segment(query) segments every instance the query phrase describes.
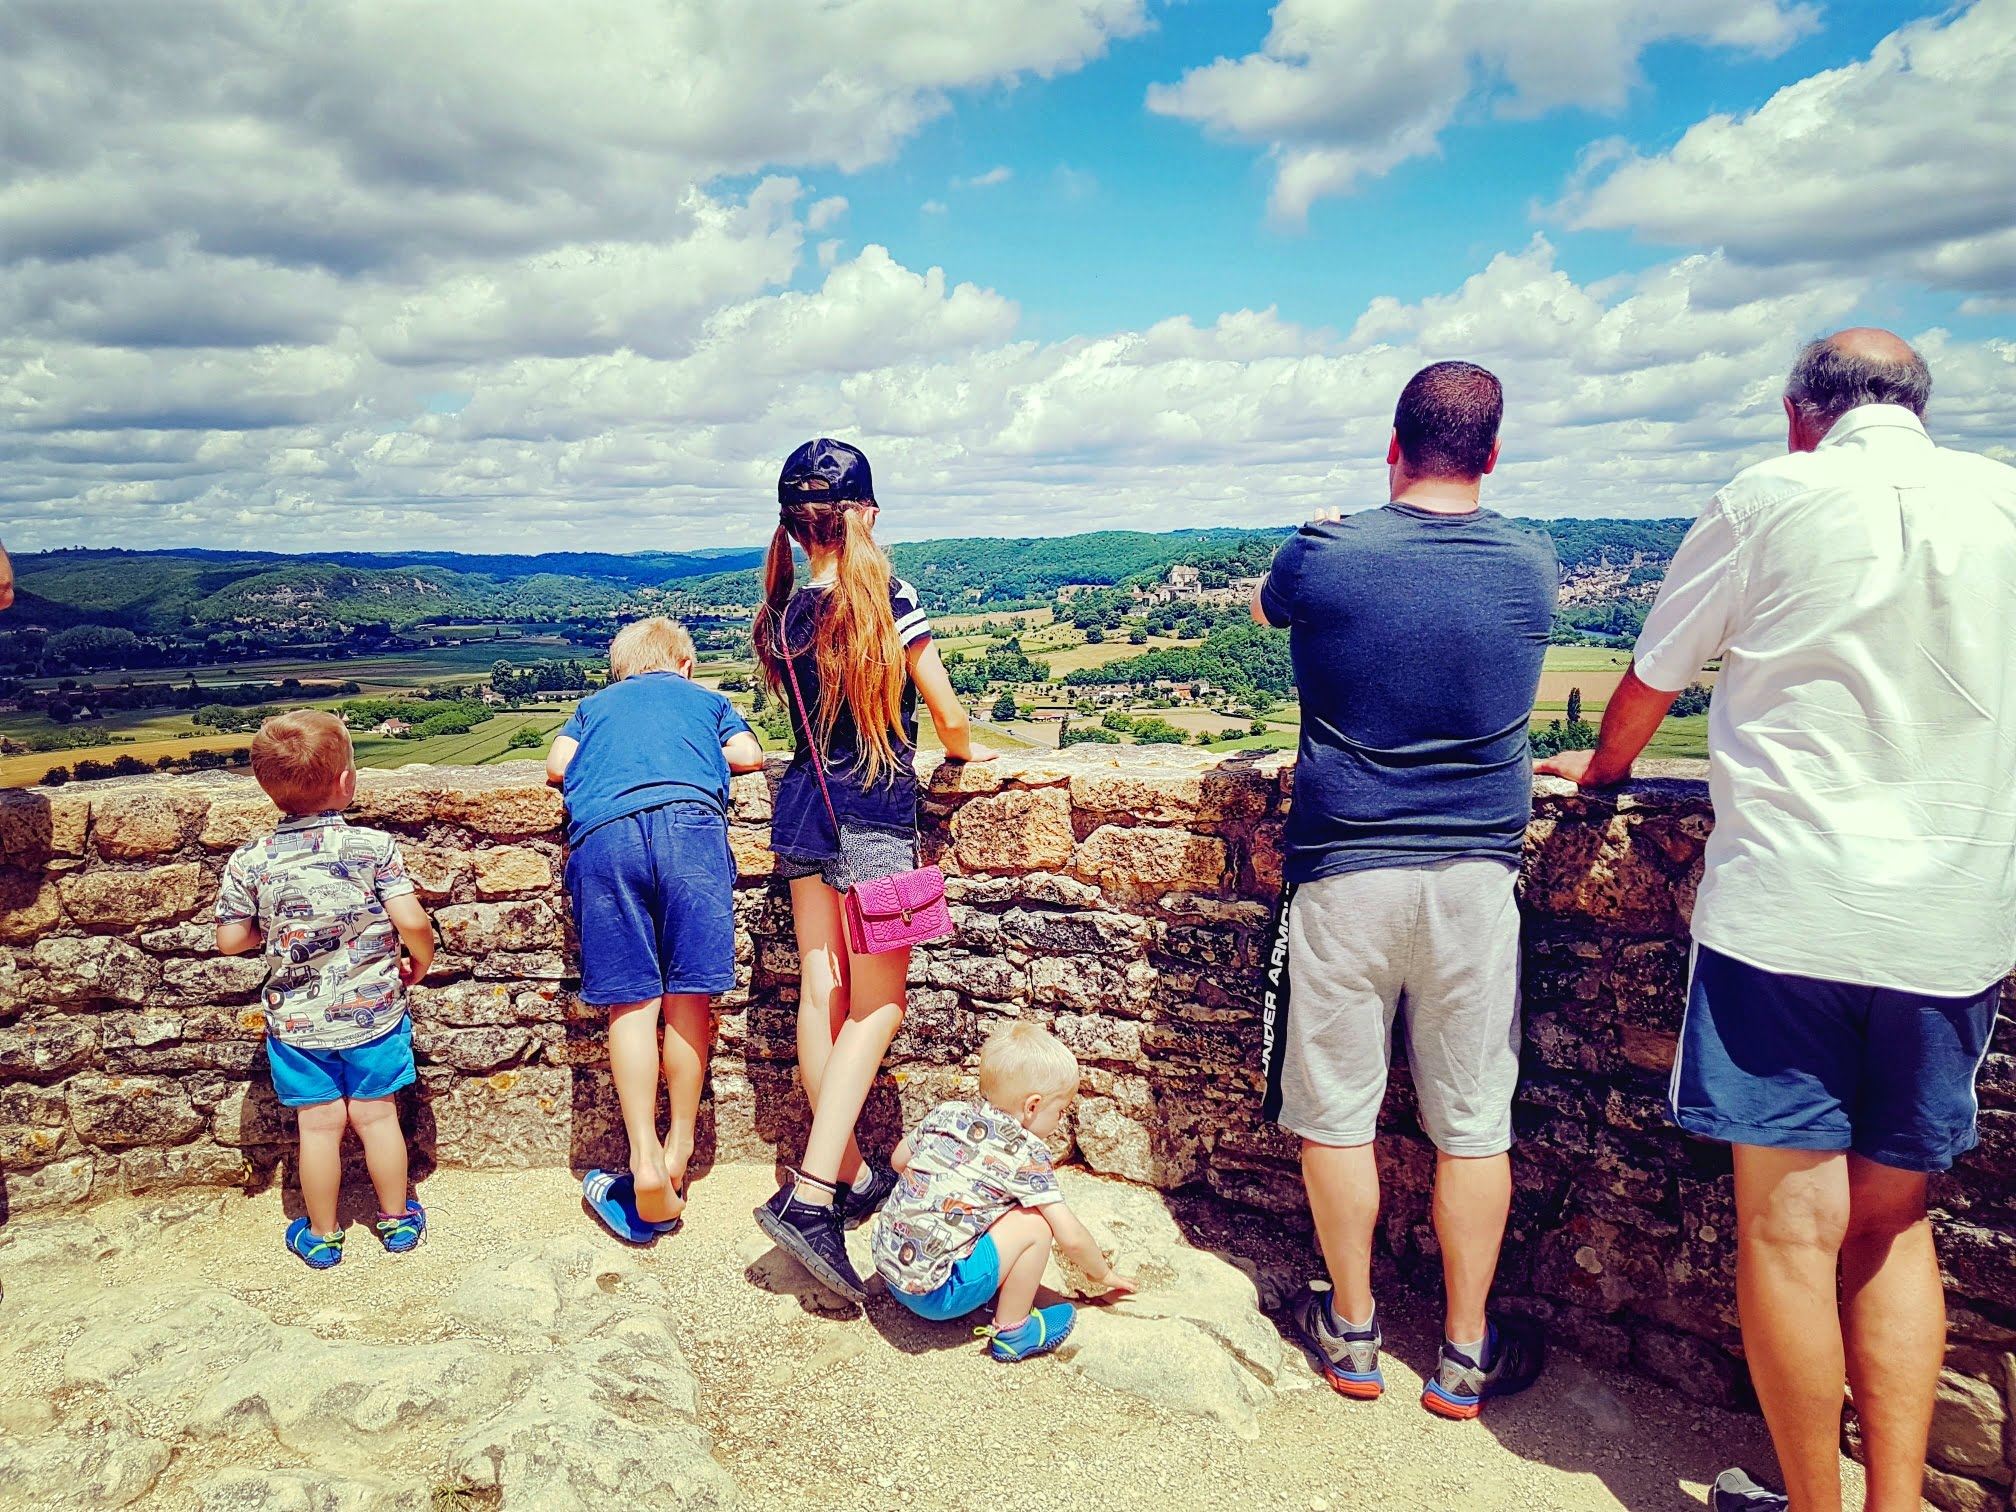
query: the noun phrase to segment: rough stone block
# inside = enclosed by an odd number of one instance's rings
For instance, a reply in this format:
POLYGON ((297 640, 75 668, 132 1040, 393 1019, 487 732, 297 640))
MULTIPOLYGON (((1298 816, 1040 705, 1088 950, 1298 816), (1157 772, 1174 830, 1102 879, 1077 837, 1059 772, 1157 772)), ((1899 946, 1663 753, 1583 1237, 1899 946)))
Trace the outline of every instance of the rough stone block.
POLYGON ((125 788, 94 797, 92 838, 98 854, 110 860, 143 860, 174 854, 198 832, 210 801, 198 790, 171 784, 125 788))
POLYGON ((1930 1441, 1930 1462, 1943 1469, 2005 1485, 2012 1479, 2004 1451, 2008 1417, 2002 1391, 1995 1386, 1949 1369, 1941 1374, 1936 1394, 1930 1441))
POLYGON ((292 1137, 295 1131, 295 1115, 280 1104, 269 1082, 252 1081, 230 1084, 212 1109, 211 1136, 220 1146, 251 1146, 281 1143, 292 1137))
POLYGON ((1152 897, 1173 891, 1216 892, 1223 886, 1228 858, 1223 840, 1182 830, 1105 826, 1095 829, 1079 847, 1073 865, 1077 875, 1119 895, 1152 897))
POLYGON ((110 1076, 86 1072, 73 1077, 63 1087, 73 1126, 85 1142, 103 1148, 175 1144, 191 1136, 203 1122, 180 1085, 172 1078, 152 1076, 110 1076))
POLYGON ((775 857, 769 846, 768 832, 737 823, 730 825, 728 830, 730 851, 735 864, 737 879, 744 882, 770 877, 775 872, 775 857))
POLYGON ((204 893, 205 870, 196 862, 183 862, 134 871, 96 869, 64 876, 57 882, 64 907, 76 922, 88 926, 146 927, 180 919, 195 911, 204 893))
POLYGON ((481 898, 496 898, 544 891, 554 884, 553 870, 547 858, 538 852, 522 846, 504 846, 473 851, 469 856, 474 868, 476 891, 481 898))
POLYGON ((10 1214, 78 1204, 90 1199, 94 1188, 94 1162, 88 1154, 80 1154, 27 1171, 9 1172, 6 1178, 6 1196, 10 1214))
POLYGON ((135 1148, 120 1155, 118 1163, 118 1182, 126 1191, 137 1193, 189 1186, 238 1186, 247 1184, 253 1177, 253 1169, 242 1151, 201 1139, 185 1145, 166 1148, 135 1148))
POLYGON ((400 850, 408 873, 423 903, 433 905, 446 901, 471 872, 471 854, 464 850, 423 844, 402 844, 400 850))
POLYGON ((1069 864, 1075 843, 1070 799, 1063 789, 1049 788, 1033 791, 1015 789, 972 799, 952 819, 953 852, 960 870, 970 872, 1015 872, 1055 870, 1069 864))
POLYGON ((262 954, 233 957, 211 955, 188 959, 171 959, 162 964, 163 985, 176 1000, 189 1003, 222 1004, 248 1001, 257 996, 269 973, 268 962, 262 954))
POLYGON ((0 1087, 0 1170, 14 1171, 42 1166, 57 1158, 74 1153, 76 1142, 71 1134, 67 1103, 62 1090, 18 1084, 0 1087))
POLYGON ((143 1001, 157 988, 161 969, 157 962, 123 940, 107 936, 47 938, 37 943, 31 957, 43 980, 43 990, 51 1002, 72 1002, 101 998, 134 1005, 143 1001))
POLYGON ((88 830, 90 804, 84 794, 61 794, 44 790, 0 789, 0 864, 30 868, 39 867, 54 857, 74 857, 82 854, 88 830))
POLYGON ((455 1080, 426 1103, 434 1124, 433 1154, 440 1163, 482 1169, 564 1166, 569 1160, 572 1096, 570 1072, 564 1067, 528 1067, 455 1080))
POLYGON ((58 926, 63 916, 57 888, 37 874, 0 873, 0 944, 31 944, 58 926))
POLYGON ((532 1032, 524 1027, 499 1025, 467 1028, 448 1028, 430 1023, 416 1023, 414 1033, 415 1054, 424 1061, 469 1073, 489 1073, 523 1059, 535 1044, 532 1032))
POLYGON ((561 925, 549 906, 540 900, 449 905, 438 910, 435 921, 449 950, 476 956, 492 951, 518 951, 550 948, 563 944, 561 925))
POLYGON ((249 791, 236 790, 212 799, 198 835, 199 842, 206 850, 228 852, 257 837, 271 833, 282 818, 277 808, 255 787, 249 791))
POLYGON ((28 1020, 0 1033, 0 1078, 50 1082, 89 1062, 98 1047, 97 1033, 87 1024, 60 1016, 28 1020))

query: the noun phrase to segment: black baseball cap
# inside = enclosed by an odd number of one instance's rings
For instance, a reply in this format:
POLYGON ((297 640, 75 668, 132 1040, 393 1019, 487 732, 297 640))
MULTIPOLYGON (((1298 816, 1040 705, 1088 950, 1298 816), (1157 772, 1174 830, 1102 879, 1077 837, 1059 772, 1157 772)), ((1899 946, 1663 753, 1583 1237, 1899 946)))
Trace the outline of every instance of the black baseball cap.
POLYGON ((826 437, 804 443, 789 455, 778 477, 778 498, 781 505, 811 498, 837 502, 873 502, 874 496, 869 460, 858 448, 826 437))

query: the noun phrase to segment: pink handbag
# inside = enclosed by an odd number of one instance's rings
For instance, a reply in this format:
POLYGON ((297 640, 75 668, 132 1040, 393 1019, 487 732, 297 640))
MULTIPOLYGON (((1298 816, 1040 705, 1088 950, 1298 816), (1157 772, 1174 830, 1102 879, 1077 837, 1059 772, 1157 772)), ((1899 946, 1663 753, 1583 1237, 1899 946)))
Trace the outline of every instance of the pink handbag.
MULTIPOLYGON (((850 947, 856 954, 882 954, 947 937, 952 933, 942 869, 930 865, 850 885, 842 894, 844 920, 850 947)), ((783 641, 780 628, 780 649, 821 793, 834 828, 836 843, 842 843, 841 827, 827 785, 809 713, 798 683, 788 643, 783 641)))

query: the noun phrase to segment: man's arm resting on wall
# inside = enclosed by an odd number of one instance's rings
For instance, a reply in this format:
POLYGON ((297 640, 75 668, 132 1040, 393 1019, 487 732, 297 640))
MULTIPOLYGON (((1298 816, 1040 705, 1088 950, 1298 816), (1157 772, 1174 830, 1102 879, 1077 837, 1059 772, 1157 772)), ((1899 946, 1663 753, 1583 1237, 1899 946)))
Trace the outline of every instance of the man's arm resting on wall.
POLYGON ((1595 751, 1564 751, 1536 763, 1536 773, 1563 777, 1585 787, 1611 786, 1627 780, 1633 763, 1657 731, 1677 693, 1654 689, 1639 678, 1634 660, 1606 706, 1595 751))

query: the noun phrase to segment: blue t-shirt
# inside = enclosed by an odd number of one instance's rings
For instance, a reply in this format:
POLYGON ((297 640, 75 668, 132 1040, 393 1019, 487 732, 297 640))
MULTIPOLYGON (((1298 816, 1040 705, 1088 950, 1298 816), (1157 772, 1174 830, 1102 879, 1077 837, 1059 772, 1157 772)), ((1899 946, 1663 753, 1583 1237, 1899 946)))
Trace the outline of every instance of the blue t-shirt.
POLYGON ((583 699, 559 733, 580 743, 565 773, 563 792, 569 817, 569 840, 572 845, 607 823, 678 800, 704 802, 726 816, 730 775, 722 746, 750 728, 725 697, 672 672, 650 672, 623 679, 583 699))
POLYGON ((1303 723, 1285 840, 1285 880, 1298 884, 1349 871, 1484 856, 1518 866, 1532 802, 1529 725, 1558 592, 1559 565, 1550 538, 1488 511, 1451 515, 1393 504, 1304 527, 1278 551, 1260 592, 1268 621, 1288 630, 1303 723))

